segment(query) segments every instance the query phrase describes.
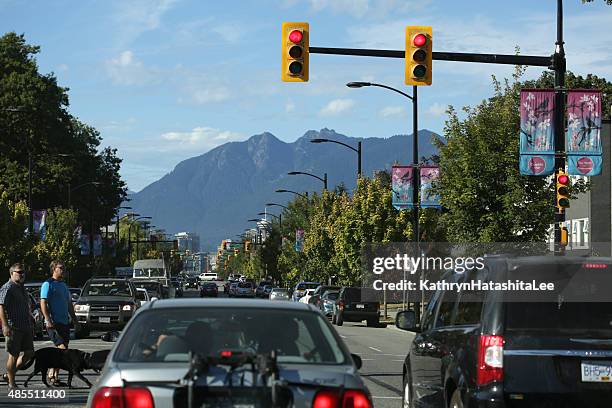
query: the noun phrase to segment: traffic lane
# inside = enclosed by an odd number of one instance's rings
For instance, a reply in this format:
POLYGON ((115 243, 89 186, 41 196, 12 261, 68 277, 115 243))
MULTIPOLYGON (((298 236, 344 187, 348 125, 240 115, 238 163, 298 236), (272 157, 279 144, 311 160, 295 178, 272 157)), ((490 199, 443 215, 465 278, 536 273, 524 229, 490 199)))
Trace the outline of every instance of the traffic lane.
POLYGON ((375 407, 401 407, 402 393, 402 374, 403 363, 410 344, 414 337, 414 333, 402 331, 391 326, 384 328, 376 328, 368 327, 363 323, 345 323, 342 327, 334 326, 337 331, 352 353, 359 355, 362 359, 363 363, 360 373, 372 395, 375 407))
MULTIPOLYGON (((72 382, 74 388, 70 389, 66 387, 54 387, 46 388, 41 379, 41 374, 38 374, 31 379, 27 388, 23 388, 23 384, 27 378, 34 370, 34 364, 29 369, 17 372, 16 381, 21 390, 64 390, 66 397, 58 399, 48 398, 40 398, 35 403, 30 400, 17 399, 8 397, 8 385, 4 382, 0 382, 0 406, 38 407, 56 405, 69 408, 83 407, 86 403, 89 393, 89 387, 75 376, 72 382)), ((92 352, 102 350, 110 350, 114 343, 104 342, 98 337, 104 333, 93 332, 88 338, 75 340, 71 340, 69 348, 91 353, 92 352)), ((0 373, 6 372, 6 363, 8 354, 6 353, 4 342, 0 342, 0 373)), ((99 378, 99 374, 89 369, 82 371, 83 376, 91 383, 95 384, 99 378)), ((34 341, 35 351, 47 347, 53 347, 53 343, 48 340, 34 341)), ((60 369, 60 378, 62 382, 67 382, 67 372, 60 369)))

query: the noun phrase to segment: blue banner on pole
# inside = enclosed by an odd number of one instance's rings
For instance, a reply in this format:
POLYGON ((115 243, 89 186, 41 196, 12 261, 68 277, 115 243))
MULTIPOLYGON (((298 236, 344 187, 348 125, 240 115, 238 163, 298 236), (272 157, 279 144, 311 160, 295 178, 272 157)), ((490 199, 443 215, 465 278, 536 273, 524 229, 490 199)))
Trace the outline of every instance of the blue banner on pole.
POLYGON ((601 173, 602 163, 602 155, 601 132, 602 120, 601 101, 602 93, 598 90, 573 90, 568 92, 567 104, 566 108, 568 124, 566 134, 566 145, 568 168, 568 173, 572 175, 593 176, 601 173))

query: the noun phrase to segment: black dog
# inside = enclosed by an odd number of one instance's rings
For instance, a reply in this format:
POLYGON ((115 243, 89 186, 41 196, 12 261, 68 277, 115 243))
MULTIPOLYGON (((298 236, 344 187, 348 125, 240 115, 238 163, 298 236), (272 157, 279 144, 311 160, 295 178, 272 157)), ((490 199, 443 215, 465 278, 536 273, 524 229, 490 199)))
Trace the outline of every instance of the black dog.
POLYGON ((68 371, 68 386, 72 389, 72 379, 74 374, 91 388, 92 384, 81 374, 81 371, 90 368, 90 364, 91 354, 75 349, 67 349, 65 350, 53 347, 46 347, 35 352, 34 357, 24 366, 19 369, 24 370, 29 368, 35 360, 35 365, 34 370, 25 381, 24 387, 27 387, 29 380, 41 371, 42 375, 42 380, 46 387, 50 387, 47 381, 47 373, 49 369, 54 368, 62 369, 68 371))
POLYGON ((107 357, 111 350, 98 350, 100 351, 95 351, 91 353, 89 360, 89 367, 96 372, 99 373, 102 369, 106 361, 107 357))

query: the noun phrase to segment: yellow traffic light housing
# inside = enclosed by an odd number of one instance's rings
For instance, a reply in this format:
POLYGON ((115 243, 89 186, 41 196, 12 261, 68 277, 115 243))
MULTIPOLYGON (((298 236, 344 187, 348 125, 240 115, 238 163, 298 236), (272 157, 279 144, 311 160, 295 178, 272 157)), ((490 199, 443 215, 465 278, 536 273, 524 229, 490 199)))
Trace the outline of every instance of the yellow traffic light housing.
POLYGON ((565 209, 570 207, 570 195, 569 191, 570 179, 568 174, 563 170, 559 169, 556 174, 556 206, 559 213, 563 213, 565 209))
POLYGON ((406 26, 405 67, 405 85, 428 86, 432 84, 432 26, 406 26))
POLYGON ((282 63, 281 72, 282 80, 286 82, 307 82, 309 70, 309 24, 301 22, 284 22, 282 26, 282 63))
POLYGON ((566 227, 560 226, 560 240, 559 244, 563 246, 564 247, 568 245, 569 235, 568 230, 566 227))

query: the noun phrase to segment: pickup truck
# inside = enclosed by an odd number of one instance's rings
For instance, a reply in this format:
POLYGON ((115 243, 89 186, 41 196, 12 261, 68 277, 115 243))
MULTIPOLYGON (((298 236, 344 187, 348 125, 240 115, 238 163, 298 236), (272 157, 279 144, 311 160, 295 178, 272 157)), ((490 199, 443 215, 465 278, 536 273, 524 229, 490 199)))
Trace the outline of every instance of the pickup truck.
POLYGON ((81 296, 74 307, 77 318, 82 328, 75 335, 80 338, 87 337, 93 329, 106 331, 122 329, 134 314, 139 305, 136 288, 128 279, 114 278, 92 278, 85 283, 81 296))

